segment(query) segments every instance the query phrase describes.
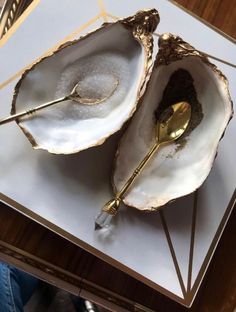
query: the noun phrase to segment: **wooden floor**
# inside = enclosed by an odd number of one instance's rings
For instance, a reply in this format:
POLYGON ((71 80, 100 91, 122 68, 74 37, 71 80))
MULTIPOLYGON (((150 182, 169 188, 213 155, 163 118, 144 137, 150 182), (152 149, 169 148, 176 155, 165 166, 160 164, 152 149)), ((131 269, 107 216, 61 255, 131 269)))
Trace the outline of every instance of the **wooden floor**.
MULTIPOLYGON (((85 281, 87 280, 121 295, 134 302, 140 303, 158 312, 182 312, 187 310, 146 286, 102 261, 79 248, 25 217, 0 203, 0 251, 5 252, 10 257, 14 257, 26 265, 31 265, 43 270, 49 269, 39 263, 35 260, 30 260, 24 255, 17 254, 17 250, 11 250, 1 245, 1 241, 22 250, 27 253, 63 269, 81 278, 78 282, 71 278, 67 280, 71 283, 77 283, 77 287, 87 287, 85 281), (63 257, 61 257, 61 250, 63 250, 63 257)), ((188 311, 195 312, 232 312, 236 305, 236 250, 235 246, 236 228, 236 210, 235 208, 228 224, 200 290, 193 307, 188 311)), ((177 2, 197 15, 236 39, 236 0, 177 0, 177 2)), ((63 275, 58 273, 61 279, 63 275)))
POLYGON ((175 0, 175 2, 181 5, 195 14, 222 31, 236 39, 236 0, 175 0))

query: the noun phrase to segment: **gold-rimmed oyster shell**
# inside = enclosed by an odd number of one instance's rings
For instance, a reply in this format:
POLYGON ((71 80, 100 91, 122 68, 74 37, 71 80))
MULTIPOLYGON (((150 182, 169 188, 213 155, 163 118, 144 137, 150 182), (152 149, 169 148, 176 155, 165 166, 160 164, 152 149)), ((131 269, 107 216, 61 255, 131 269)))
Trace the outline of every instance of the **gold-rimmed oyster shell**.
POLYGON ((52 153, 61 154, 68 154, 75 153, 93 146, 102 144, 110 135, 119 130, 122 126, 132 115, 145 88, 145 84, 148 79, 152 56, 153 44, 152 33, 159 22, 159 15, 155 9, 140 11, 133 16, 118 21, 114 23, 106 23, 98 29, 79 39, 62 45, 53 54, 42 59, 25 72, 16 86, 12 106, 12 114, 35 107, 40 104, 69 94, 76 83, 80 82, 81 94, 86 98, 104 98, 105 100, 98 104, 90 105, 68 101, 50 107, 25 118, 21 118, 17 122, 35 149, 44 149, 52 153))
POLYGON ((161 112, 165 107, 180 101, 188 101, 192 107, 192 115, 189 127, 184 137, 167 146, 163 146, 141 173, 123 199, 125 204, 144 211, 153 211, 173 200, 191 193, 200 187, 210 172, 217 152, 218 145, 233 114, 232 102, 230 98, 227 79, 216 66, 210 63, 207 57, 185 42, 180 37, 169 34, 165 34, 160 37, 159 44, 159 49, 149 82, 142 100, 142 104, 133 117, 129 126, 121 139, 116 156, 113 181, 115 191, 119 191, 152 145, 155 139, 154 126, 161 112))

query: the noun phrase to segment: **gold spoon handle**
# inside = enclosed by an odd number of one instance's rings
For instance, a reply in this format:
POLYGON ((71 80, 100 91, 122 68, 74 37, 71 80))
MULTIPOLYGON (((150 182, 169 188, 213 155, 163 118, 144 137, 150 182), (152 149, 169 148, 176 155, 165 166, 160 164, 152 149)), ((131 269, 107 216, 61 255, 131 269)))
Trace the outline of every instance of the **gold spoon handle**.
POLYGON ((64 96, 66 97, 59 98, 52 101, 47 102, 36 107, 25 111, 23 112, 14 114, 8 117, 1 120, 0 121, 0 125, 2 125, 13 121, 19 119, 17 118, 23 117, 27 115, 30 115, 34 113, 39 110, 43 109, 50 106, 70 99, 70 97, 68 96, 64 96))
POLYGON ((153 144, 149 151, 143 159, 136 168, 133 173, 122 188, 116 195, 115 197, 121 199, 124 194, 126 193, 133 183, 138 175, 155 153, 159 147, 161 143, 157 142, 153 144))
POLYGON ((126 193, 131 186, 135 180, 136 178, 145 166, 155 153, 161 144, 162 143, 157 142, 152 145, 149 151, 143 159, 136 168, 133 173, 119 192, 116 193, 115 197, 111 200, 109 201, 103 206, 102 211, 112 215, 115 215, 117 211, 122 200, 123 195, 126 193))
POLYGON ((115 197, 107 202, 103 207, 101 211, 97 217, 95 223, 95 230, 108 226, 112 218, 117 212, 119 208, 123 196, 128 190, 139 174, 144 167, 152 157, 162 143, 158 142, 155 142, 149 151, 143 159, 136 168, 133 173, 119 192, 116 193, 115 197))

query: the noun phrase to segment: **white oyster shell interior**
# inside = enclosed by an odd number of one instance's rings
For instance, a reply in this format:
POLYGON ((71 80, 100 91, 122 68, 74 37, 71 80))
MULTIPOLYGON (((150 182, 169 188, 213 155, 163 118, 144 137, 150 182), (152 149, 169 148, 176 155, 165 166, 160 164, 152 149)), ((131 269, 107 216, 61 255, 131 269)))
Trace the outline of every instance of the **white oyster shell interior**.
POLYGON ((189 135, 186 139, 187 141, 183 148, 177 151, 177 145, 173 143, 167 146, 162 147, 144 169, 124 197, 124 202, 128 205, 135 207, 141 210, 150 210, 155 209, 175 199, 191 193, 199 187, 206 178, 210 171, 216 154, 218 144, 230 119, 232 112, 232 107, 226 83, 222 77, 211 69, 213 68, 206 64, 198 57, 191 56, 179 61, 174 62, 167 66, 161 66, 154 69, 151 79, 144 98, 142 105, 133 118, 129 127, 121 141, 116 161, 114 175, 114 185, 119 191, 128 178, 154 142, 155 131, 154 130, 154 112, 162 99, 162 95, 171 75, 177 70, 181 68, 185 69, 190 73, 194 80, 194 84, 197 94, 199 102, 201 103, 204 116, 201 122, 189 135))
POLYGON ((146 57, 143 46, 134 38, 131 30, 127 29, 119 23, 102 28, 79 41, 62 49, 52 56, 44 59, 23 77, 15 103, 16 112, 35 107, 45 102, 61 97, 70 93, 75 84, 79 82, 80 95, 89 98, 108 98, 99 104, 89 105, 72 101, 63 102, 37 112, 31 117, 22 118, 20 124, 35 148, 42 148, 54 153, 74 153, 92 146, 101 144, 108 136, 120 129, 126 120, 131 116, 135 109, 141 80, 144 76, 146 57))

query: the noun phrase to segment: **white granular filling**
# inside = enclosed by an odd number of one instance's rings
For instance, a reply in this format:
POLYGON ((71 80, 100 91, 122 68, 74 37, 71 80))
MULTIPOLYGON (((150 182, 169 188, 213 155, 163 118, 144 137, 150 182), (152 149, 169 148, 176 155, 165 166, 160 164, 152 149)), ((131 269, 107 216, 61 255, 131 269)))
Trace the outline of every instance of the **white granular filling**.
MULTIPOLYGON (((59 78, 55 94, 55 98, 58 98, 70 93, 74 86, 79 82, 78 90, 81 96, 88 98, 108 98, 105 100, 98 104, 88 105, 71 101, 66 102, 62 107, 58 105, 56 115, 59 120, 64 121, 69 119, 76 120, 81 119, 102 118, 106 116, 118 106, 122 103, 127 93, 130 79, 129 64, 126 56, 115 52, 104 52, 99 54, 86 56, 70 64, 63 69, 59 78)), ((55 105, 52 114, 55 121, 55 105)))

